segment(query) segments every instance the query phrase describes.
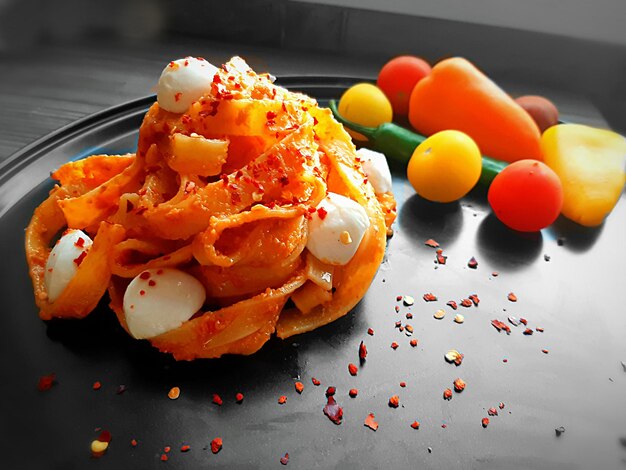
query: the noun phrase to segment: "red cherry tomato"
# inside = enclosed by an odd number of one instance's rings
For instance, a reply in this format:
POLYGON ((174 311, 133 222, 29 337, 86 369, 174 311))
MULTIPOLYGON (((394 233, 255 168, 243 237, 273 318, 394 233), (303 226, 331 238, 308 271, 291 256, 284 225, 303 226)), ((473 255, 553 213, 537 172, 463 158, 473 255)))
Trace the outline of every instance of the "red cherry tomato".
POLYGON ((383 66, 378 75, 377 86, 382 89, 392 105, 394 114, 404 116, 408 115, 409 99, 412 91, 414 87, 421 79, 430 74, 431 70, 431 66, 424 60, 420 58, 412 56, 399 56, 389 61, 383 66))
POLYGON ((556 173, 545 164, 539 161, 526 159, 517 161, 509 165, 496 176, 491 185, 488 192, 488 200, 497 218, 506 225, 515 230, 526 232, 538 231, 548 226, 555 221, 561 210, 563 202, 563 192, 560 180, 556 173))

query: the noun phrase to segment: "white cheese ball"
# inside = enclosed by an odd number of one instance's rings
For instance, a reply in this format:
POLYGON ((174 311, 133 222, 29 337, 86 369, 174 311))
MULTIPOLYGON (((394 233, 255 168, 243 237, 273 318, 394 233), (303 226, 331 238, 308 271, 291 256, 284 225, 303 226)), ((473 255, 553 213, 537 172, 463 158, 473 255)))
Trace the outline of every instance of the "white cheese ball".
POLYGON ((362 148, 357 151, 357 154, 361 160, 363 169, 369 181, 372 185, 376 194, 380 194, 390 192, 392 191, 392 179, 387 160, 384 154, 366 148, 362 148))
POLYGON ((370 224, 368 216, 364 208, 356 202, 344 196, 334 193, 329 194, 320 202, 308 223, 309 234, 306 246, 315 257, 324 262, 333 265, 345 265, 350 261, 356 252, 370 224))
POLYGON ((132 280, 125 292, 123 300, 123 308, 128 328, 132 336, 138 339, 152 338, 166 332, 177 328, 199 311, 203 305, 206 297, 204 286, 194 277, 180 270, 171 268, 145 270, 132 280))
POLYGON ((44 278, 44 283, 48 297, 48 302, 54 302, 66 288, 75 275, 82 260, 93 243, 89 236, 80 230, 68 229, 53 248, 46 263, 44 278))
POLYGON ((157 100, 160 107, 165 110, 175 113, 182 113, 186 111, 192 103, 210 92, 213 79, 218 69, 206 60, 192 57, 188 57, 170 62, 164 69, 159 79, 157 94, 157 100))

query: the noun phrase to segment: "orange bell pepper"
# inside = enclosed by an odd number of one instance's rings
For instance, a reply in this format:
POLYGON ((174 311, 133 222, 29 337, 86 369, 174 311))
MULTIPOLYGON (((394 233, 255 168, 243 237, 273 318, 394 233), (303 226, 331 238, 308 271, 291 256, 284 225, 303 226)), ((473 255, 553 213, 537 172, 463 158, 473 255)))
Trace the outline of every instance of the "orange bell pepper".
POLYGON ((482 153, 503 161, 512 162, 522 159, 531 159, 542 160, 540 140, 541 134, 536 124, 527 112, 496 84, 466 59, 459 57, 454 57, 440 62, 434 66, 430 75, 419 81, 413 90, 410 98, 408 115, 411 125, 422 134, 429 135, 448 129, 456 129, 469 135, 478 145, 482 153))

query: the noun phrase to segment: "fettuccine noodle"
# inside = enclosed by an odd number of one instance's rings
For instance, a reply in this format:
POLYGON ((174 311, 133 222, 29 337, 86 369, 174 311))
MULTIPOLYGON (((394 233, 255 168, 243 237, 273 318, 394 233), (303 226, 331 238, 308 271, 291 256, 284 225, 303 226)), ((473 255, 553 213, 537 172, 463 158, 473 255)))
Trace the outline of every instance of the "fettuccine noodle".
POLYGON ((375 194, 361 167, 350 137, 327 109, 320 108, 312 98, 275 86, 268 74, 256 75, 241 58, 234 58, 217 71, 209 93, 192 103, 185 113, 172 113, 153 103, 140 129, 137 153, 125 155, 97 155, 63 165, 51 175, 59 183, 35 211, 26 233, 26 254, 41 319, 84 317, 90 313, 108 291, 111 307, 123 328, 132 334, 124 296, 131 280, 150 270, 176 269, 194 277, 204 288, 207 297, 202 308, 176 327, 147 338, 156 348, 181 360, 218 357, 224 354, 253 354, 274 334, 282 338, 310 331, 347 314, 363 297, 383 258, 388 231, 395 218, 395 201, 391 193, 375 194), (330 192, 345 196, 362 207, 370 221, 357 250, 346 264, 329 263, 315 257, 307 247, 310 234, 309 221, 317 215, 316 208, 330 192), (60 233, 67 229, 83 230, 94 242, 79 262, 74 276, 57 298, 51 301, 45 277, 51 250, 60 233))

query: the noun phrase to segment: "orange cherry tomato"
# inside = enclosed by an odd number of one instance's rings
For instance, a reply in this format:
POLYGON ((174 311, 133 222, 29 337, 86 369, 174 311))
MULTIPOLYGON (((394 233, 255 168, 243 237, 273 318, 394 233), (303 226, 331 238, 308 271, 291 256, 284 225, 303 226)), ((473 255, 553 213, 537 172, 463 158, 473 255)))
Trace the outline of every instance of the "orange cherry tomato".
POLYGON ((414 87, 421 79, 430 74, 431 70, 431 66, 424 60, 418 57, 410 56, 399 56, 386 63, 379 72, 377 83, 378 87, 383 91, 391 103, 393 108, 394 114, 404 116, 408 115, 409 99, 412 91, 414 87))
POLYGON ((509 165, 500 172, 492 182, 488 192, 488 200, 497 218, 507 226, 517 231, 530 232, 541 230, 554 222, 560 213, 563 203, 563 191, 560 179, 552 169, 542 162, 535 160, 526 159, 515 162, 509 165))

